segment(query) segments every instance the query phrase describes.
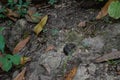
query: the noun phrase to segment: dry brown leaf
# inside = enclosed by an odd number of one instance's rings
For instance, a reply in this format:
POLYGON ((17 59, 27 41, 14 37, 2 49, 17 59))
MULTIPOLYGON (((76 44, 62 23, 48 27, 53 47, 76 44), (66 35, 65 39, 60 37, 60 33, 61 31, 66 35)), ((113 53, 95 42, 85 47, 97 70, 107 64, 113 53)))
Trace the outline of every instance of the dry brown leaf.
POLYGON ((116 72, 118 73, 116 74, 120 75, 120 70, 116 72))
POLYGON ((14 21, 18 20, 16 18, 20 17, 20 15, 14 11, 12 11, 11 9, 8 8, 5 9, 7 10, 7 13, 4 13, 9 18, 14 21), (15 17, 17 17, 15 18, 15 17))
POLYGON ((24 80, 25 76, 24 78, 26 70, 26 69, 26 67, 16 76, 17 77, 12 80, 24 80))
POLYGON ((16 17, 20 17, 19 14, 14 11, 10 10, 12 9, 6 8, 7 12, 7 14, 5 15, 16 17))
POLYGON ((73 79, 76 74, 78 67, 76 66, 74 67, 73 67, 71 71, 67 74, 65 76, 65 80, 73 80, 73 79))
POLYGON ((97 58, 97 59, 94 61, 98 63, 103 62, 110 60, 116 59, 120 58, 120 51, 114 51, 116 52, 112 52, 108 54, 106 54, 102 56, 97 58))
POLYGON ((29 41, 31 36, 28 36, 27 38, 19 42, 16 46, 13 51, 13 54, 18 53, 27 43, 29 41))
POLYGON ((28 14, 24 17, 26 17, 27 21, 32 22, 39 22, 41 18, 42 17, 38 15, 34 15, 37 13, 37 8, 35 7, 30 7, 27 12, 28 14))
POLYGON ((114 0, 108 0, 108 1, 101 10, 98 14, 96 18, 96 19, 100 19, 108 14, 108 8, 112 1, 116 1, 114 0))
POLYGON ((37 9, 34 7, 30 7, 27 12, 29 16, 30 14, 30 16, 36 13, 37 9))
POLYGON ((83 21, 79 23, 78 26, 79 27, 85 27, 86 25, 86 21, 83 21))
POLYGON ((45 51, 47 52, 54 49, 56 47, 53 45, 51 45, 47 47, 45 51))

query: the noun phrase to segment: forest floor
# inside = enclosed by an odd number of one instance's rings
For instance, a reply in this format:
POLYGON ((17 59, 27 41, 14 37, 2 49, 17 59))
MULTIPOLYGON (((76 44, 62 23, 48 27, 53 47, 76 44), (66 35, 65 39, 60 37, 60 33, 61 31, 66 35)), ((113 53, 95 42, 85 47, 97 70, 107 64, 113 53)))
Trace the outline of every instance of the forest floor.
POLYGON ((96 9, 90 8, 86 9, 80 7, 79 3, 73 0, 65 0, 61 3, 55 4, 54 7, 48 7, 40 9, 39 10, 40 13, 44 14, 49 15, 48 21, 42 32, 37 36, 32 32, 34 27, 37 24, 28 22, 24 19, 20 19, 14 23, 10 23, 10 21, 5 21, 0 23, 0 26, 5 26, 5 30, 4 30, 3 34, 5 37, 7 43, 6 44, 9 48, 12 51, 17 43, 17 42, 21 41, 26 34, 30 34, 31 36, 30 40, 27 44, 19 53, 21 55, 28 56, 32 58, 32 60, 23 66, 19 68, 12 69, 11 71, 7 72, 2 72, 0 75, 0 80, 13 80, 17 74, 21 71, 23 67, 26 67, 27 69, 25 77, 25 80, 68 80, 70 79, 66 79, 65 75, 67 75, 73 68, 77 67, 77 71, 73 79, 74 80, 120 80, 120 63, 119 59, 114 61, 108 62, 99 63, 95 63, 96 58, 97 58, 105 54, 107 54, 111 52, 115 52, 120 50, 120 25, 119 20, 114 20, 108 17, 108 16, 103 19, 99 20, 95 20, 96 15, 97 15, 100 10, 101 9, 96 9))

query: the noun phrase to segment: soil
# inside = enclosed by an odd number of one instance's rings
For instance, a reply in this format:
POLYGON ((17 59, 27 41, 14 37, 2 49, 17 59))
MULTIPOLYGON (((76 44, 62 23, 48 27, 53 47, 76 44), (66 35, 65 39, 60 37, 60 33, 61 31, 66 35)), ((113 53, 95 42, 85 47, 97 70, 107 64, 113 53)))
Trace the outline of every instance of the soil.
POLYGON ((119 20, 114 20, 107 16, 104 18, 100 20, 96 20, 95 18, 98 13, 101 10, 91 7, 87 8, 81 7, 80 2, 76 2, 75 0, 62 0, 62 1, 58 3, 51 7, 41 8, 40 7, 39 12, 45 15, 49 15, 49 18, 47 23, 40 35, 36 36, 33 31, 33 29, 36 24, 37 23, 33 23, 27 22, 25 18, 20 19, 15 22, 10 22, 12 21, 6 20, 1 22, 0 25, 5 27, 3 34, 6 40, 6 45, 10 51, 8 52, 12 52, 16 44, 20 41, 26 36, 31 35, 31 38, 27 45, 18 53, 22 56, 28 56, 32 58, 32 60, 26 64, 25 65, 12 68, 9 72, 5 72, 1 71, 0 74, 0 80, 13 80, 18 73, 24 68, 22 67, 27 67, 26 75, 25 76, 25 80, 65 80, 65 74, 67 74, 73 67, 77 66, 78 68, 77 72, 73 80, 120 80, 120 75, 117 73, 120 72, 120 63, 119 59, 114 61, 119 62, 116 64, 112 64, 110 62, 98 63, 98 64, 94 62, 96 58, 105 54, 107 54, 113 51, 119 51, 120 49, 120 25, 119 20), (46 49, 51 46, 54 46, 52 50, 46 51, 46 49), (84 24, 83 26, 78 25, 81 23, 85 23, 84 24), (74 45, 74 48, 71 47, 71 44, 74 45))

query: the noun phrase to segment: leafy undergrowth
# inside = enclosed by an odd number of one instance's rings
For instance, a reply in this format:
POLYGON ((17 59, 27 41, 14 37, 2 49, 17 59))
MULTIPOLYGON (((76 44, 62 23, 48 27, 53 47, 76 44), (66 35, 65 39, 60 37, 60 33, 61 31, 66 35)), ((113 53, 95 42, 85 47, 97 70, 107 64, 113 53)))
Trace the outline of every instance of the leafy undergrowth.
MULTIPOLYGON (((2 0, 0 6, 0 18, 5 19, 3 18, 8 18, 12 20, 13 21, 18 21, 16 20, 20 18, 24 18, 24 17, 28 20, 26 21, 35 22, 39 22, 41 18, 41 13, 38 13, 36 8, 31 6, 31 4, 32 2, 28 0, 24 1, 25 0, 6 0, 4 1, 2 0)), ((52 5, 57 2, 56 1, 56 0, 50 0, 47 2, 51 5, 52 5)))
POLYGON ((0 34, 1 32, 0 37, 0 52, 1 50, 0 57, 0 67, 1 67, 3 71, 7 71, 7 72, 11 69, 13 65, 17 65, 21 64, 22 65, 26 63, 26 62, 31 60, 30 59, 29 57, 23 57, 19 55, 16 53, 15 54, 7 53, 3 50, 5 50, 5 40, 3 34, 2 36, 2 32, 3 28, 1 28, 1 30, 0 34))
MULTIPOLYGON (((16 46, 13 51, 13 55, 6 53, 5 53, 4 49, 5 51, 5 40, 3 35, 2 34, 2 30, 4 30, 2 26, 1 28, 0 41, 0 49, 1 53, 0 56, 1 54, 0 58, 0 62, 1 66, 0 67, 5 71, 9 71, 12 67, 12 65, 15 65, 24 64, 28 61, 30 61, 30 58, 28 57, 22 57, 19 55, 15 53, 17 53, 25 46, 30 39, 30 36, 29 36, 25 39, 19 42, 16 46)), ((35 26, 34 31, 36 34, 37 35, 41 32, 47 21, 48 17, 47 14, 40 22, 39 24, 35 26)))

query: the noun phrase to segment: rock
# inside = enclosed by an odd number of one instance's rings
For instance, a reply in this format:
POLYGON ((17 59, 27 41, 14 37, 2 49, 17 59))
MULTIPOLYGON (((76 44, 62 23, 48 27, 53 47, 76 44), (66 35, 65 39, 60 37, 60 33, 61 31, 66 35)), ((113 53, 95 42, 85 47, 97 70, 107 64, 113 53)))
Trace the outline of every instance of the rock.
POLYGON ((10 50, 12 51, 13 49, 16 45, 23 37, 25 34, 26 33, 28 32, 29 34, 28 30, 29 32, 29 30, 27 26, 27 21, 23 19, 21 19, 17 21, 14 26, 11 27, 10 31, 4 33, 6 41, 8 41, 6 43, 10 50))
POLYGON ((104 47, 104 42, 102 38, 98 36, 97 37, 91 38, 92 37, 86 38, 82 41, 82 45, 85 47, 89 47, 90 48, 96 52, 98 52, 102 51, 103 45, 104 47))
POLYGON ((75 51, 76 45, 73 43, 68 43, 64 46, 63 51, 65 54, 65 55, 69 56, 67 55, 73 55, 71 54, 75 51))
POLYGON ((40 80, 52 80, 51 77, 43 75, 40 75, 40 80))
POLYGON ((19 71, 15 71, 12 76, 13 80, 19 73, 19 71))
POLYGON ((42 55, 39 59, 39 64, 44 65, 45 64, 49 65, 50 69, 50 71, 55 71, 55 69, 59 67, 60 64, 62 59, 61 54, 60 54, 56 52, 49 52, 47 53, 42 55))
POLYGON ((79 66, 76 74, 73 80, 85 80, 91 76, 87 73, 87 68, 84 66, 79 66))
POLYGON ((73 80, 85 80, 89 79, 92 80, 90 79, 95 78, 90 75, 94 75, 97 67, 96 66, 95 64, 91 63, 87 66, 87 64, 79 65, 77 72, 73 80))
POLYGON ((28 80, 39 80, 39 75, 37 74, 37 70, 35 70, 35 71, 31 73, 32 74, 28 76, 30 76, 28 80))
POLYGON ((91 63, 88 68, 89 73, 93 75, 95 74, 96 69, 96 65, 92 63, 91 63))
POLYGON ((112 76, 106 74, 106 80, 115 80, 114 77, 115 76, 110 75, 112 76))

